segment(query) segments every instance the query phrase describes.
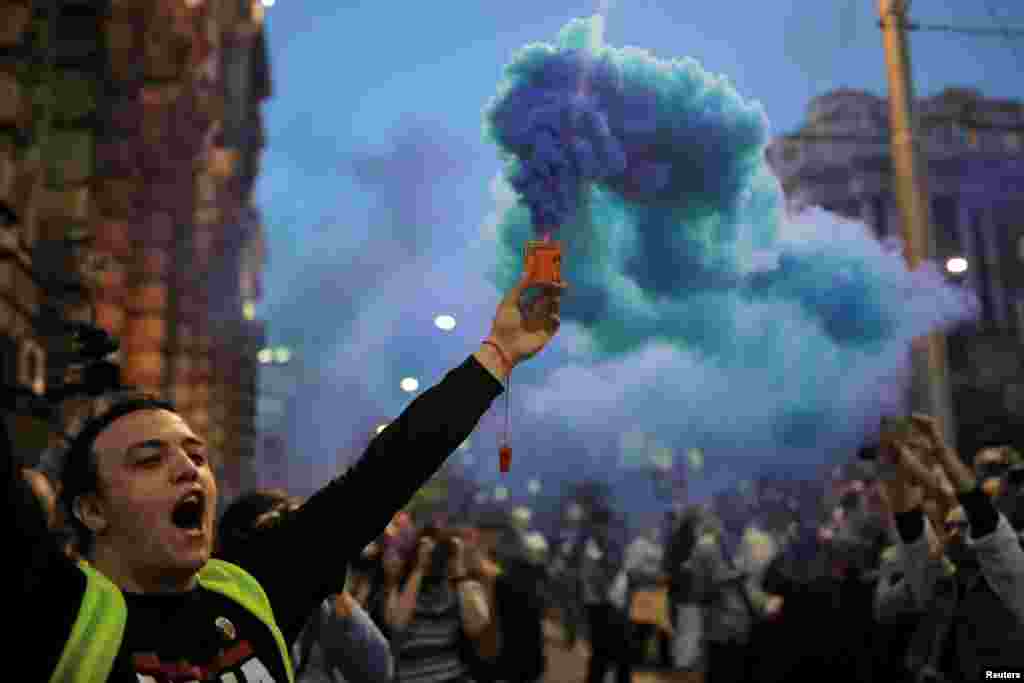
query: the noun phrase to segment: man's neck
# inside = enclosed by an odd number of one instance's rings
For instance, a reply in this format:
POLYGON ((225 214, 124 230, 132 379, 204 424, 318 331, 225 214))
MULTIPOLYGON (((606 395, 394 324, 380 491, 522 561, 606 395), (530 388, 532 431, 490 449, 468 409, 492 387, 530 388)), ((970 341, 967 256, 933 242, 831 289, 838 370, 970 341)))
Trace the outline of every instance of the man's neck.
POLYGON ((198 574, 194 572, 154 572, 143 569, 131 569, 124 566, 108 553, 103 552, 102 548, 97 548, 93 555, 88 561, 90 565, 114 583, 123 592, 135 594, 169 594, 189 592, 195 588, 198 582, 198 574))

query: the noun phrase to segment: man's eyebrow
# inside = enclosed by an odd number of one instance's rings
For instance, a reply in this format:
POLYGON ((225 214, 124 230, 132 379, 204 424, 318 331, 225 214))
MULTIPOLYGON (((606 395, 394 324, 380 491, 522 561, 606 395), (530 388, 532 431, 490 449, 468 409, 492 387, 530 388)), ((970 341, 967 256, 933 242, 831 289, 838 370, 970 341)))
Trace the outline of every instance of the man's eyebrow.
MULTIPOLYGON (((134 443, 126 449, 126 453, 130 454, 137 449, 148 448, 163 448, 167 443, 166 439, 154 438, 134 443)), ((207 444, 196 436, 187 436, 182 441, 183 445, 197 447, 205 447, 207 444)))

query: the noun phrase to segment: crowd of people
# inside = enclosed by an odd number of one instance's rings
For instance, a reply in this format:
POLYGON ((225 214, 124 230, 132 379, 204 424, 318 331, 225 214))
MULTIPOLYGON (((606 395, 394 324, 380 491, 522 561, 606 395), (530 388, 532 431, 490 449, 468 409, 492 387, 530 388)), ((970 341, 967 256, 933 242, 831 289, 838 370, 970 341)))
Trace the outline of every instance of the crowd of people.
MULTIPOLYGON (((569 506, 558 536, 539 540, 522 509, 482 526, 463 520, 417 525, 400 514, 351 569, 349 589, 382 647, 380 677, 343 680, 438 680, 423 673, 441 662, 474 681, 533 683, 559 680, 546 670, 544 623, 564 629, 561 646, 587 655, 585 683, 628 682, 641 670, 659 681, 790 681, 824 674, 839 681, 975 681, 1024 671, 1024 512, 1021 475, 1024 462, 1012 447, 984 447, 969 466, 943 442, 933 419, 916 415, 917 431, 908 439, 875 447, 871 458, 837 468, 826 481, 763 481, 745 496, 725 495, 708 504, 681 508, 660 527, 652 526, 624 542, 616 538, 608 510, 569 506)), ((306 662, 317 637, 328 662, 342 638, 309 634, 299 662, 306 662)), ((325 604, 318 629, 324 633, 335 616, 325 604)))
POLYGON ((979 450, 971 468, 942 438, 934 419, 916 414, 911 431, 869 449, 833 479, 818 483, 819 495, 809 495, 809 488, 772 481, 748 496, 720 496, 714 504, 687 506, 671 523, 664 548, 648 533, 617 553, 598 519, 582 543, 564 543, 553 569, 556 573, 579 572, 562 586, 580 586, 575 598, 584 610, 563 610, 586 626, 595 649, 588 671, 587 683, 602 681, 607 669, 616 668, 616 681, 627 681, 639 662, 661 664, 665 681, 791 681, 813 676, 842 681, 975 681, 1024 675, 1024 506, 1021 459, 1012 447, 996 445, 979 450), (636 594, 649 594, 651 585, 663 587, 663 614, 648 611, 637 624, 636 594))
POLYGON ((62 407, 59 437, 34 468, 13 452, 0 453, 9 546, 17 564, 15 589, 31 607, 19 616, 10 649, 24 665, 22 680, 68 683, 297 682, 315 667, 333 681, 388 683, 535 683, 552 679, 547 669, 545 623, 561 626, 567 649, 589 644, 585 683, 630 682, 638 669, 657 669, 661 681, 790 681, 812 676, 844 681, 964 682, 1005 678, 1024 672, 1024 463, 1013 448, 994 443, 966 460, 945 442, 933 418, 919 415, 869 450, 852 470, 816 490, 779 480, 748 496, 719 496, 709 504, 687 506, 625 543, 613 532, 608 508, 571 506, 556 538, 530 531, 528 513, 485 525, 466 519, 412 520, 401 510, 470 433, 499 393, 512 367, 541 350, 557 332, 559 288, 549 289, 525 311, 521 303, 525 280, 499 304, 490 335, 474 354, 421 396, 376 437, 357 464, 304 501, 278 489, 248 492, 217 513, 217 486, 205 444, 170 403, 130 391, 85 397, 62 407))

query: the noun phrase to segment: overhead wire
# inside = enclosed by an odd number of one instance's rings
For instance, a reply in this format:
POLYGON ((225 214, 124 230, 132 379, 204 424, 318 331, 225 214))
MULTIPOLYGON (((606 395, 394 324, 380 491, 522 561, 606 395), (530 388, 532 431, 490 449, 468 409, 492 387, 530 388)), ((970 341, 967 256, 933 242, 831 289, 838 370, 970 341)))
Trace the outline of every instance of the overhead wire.
MULTIPOLYGON (((1000 26, 1001 31, 1004 41, 1014 55, 1018 63, 1024 63, 1021 59, 1022 54, 1019 50, 1019 45, 1013 41, 1013 37, 1008 28, 1004 26, 1000 26)), ((993 24, 1000 25, 1002 20, 996 13, 992 5, 991 0, 983 0, 983 4, 988 15, 993 24)))
POLYGON ((908 22, 906 26, 908 31, 946 32, 982 36, 1001 36, 1007 38, 1020 37, 1024 37, 1024 27, 1020 28, 1000 27, 966 27, 943 24, 932 24, 916 22, 908 22))

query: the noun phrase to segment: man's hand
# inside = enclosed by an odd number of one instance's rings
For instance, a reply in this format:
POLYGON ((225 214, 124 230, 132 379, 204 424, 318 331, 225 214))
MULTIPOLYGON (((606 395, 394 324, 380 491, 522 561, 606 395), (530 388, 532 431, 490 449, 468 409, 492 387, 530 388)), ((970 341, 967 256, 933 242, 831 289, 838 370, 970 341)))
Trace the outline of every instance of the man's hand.
POLYGON ((767 600, 765 606, 765 617, 770 620, 778 618, 781 614, 784 602, 783 597, 776 595, 771 595, 767 600))
POLYGON ((336 595, 334 602, 334 609, 336 616, 343 619, 350 618, 355 610, 357 603, 353 596, 346 591, 343 591, 336 595))
POLYGON ((538 353, 556 334, 560 325, 559 317, 561 296, 567 287, 565 283, 544 286, 540 294, 528 306, 528 310, 522 310, 521 301, 524 293, 531 284, 525 276, 518 284, 509 291, 498 306, 492 325, 490 336, 508 356, 508 361, 514 366, 538 353))
POLYGON ((31 468, 25 468, 21 471, 23 477, 40 503, 46 515, 47 526, 52 529, 56 527, 59 518, 58 495, 56 488, 47 476, 38 470, 31 468))
POLYGON ((884 464, 893 468, 893 477, 882 478, 882 491, 890 510, 895 514, 913 509, 921 505, 924 495, 920 485, 914 485, 905 470, 905 464, 896 445, 889 443, 884 443, 879 459, 884 464))
POLYGON ((921 414, 914 414, 910 417, 914 424, 928 439, 932 447, 931 457, 941 466, 949 480, 958 493, 965 493, 974 489, 977 483, 974 473, 960 459, 956 451, 945 443, 938 421, 934 417, 921 414))

